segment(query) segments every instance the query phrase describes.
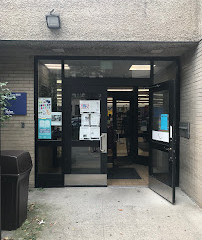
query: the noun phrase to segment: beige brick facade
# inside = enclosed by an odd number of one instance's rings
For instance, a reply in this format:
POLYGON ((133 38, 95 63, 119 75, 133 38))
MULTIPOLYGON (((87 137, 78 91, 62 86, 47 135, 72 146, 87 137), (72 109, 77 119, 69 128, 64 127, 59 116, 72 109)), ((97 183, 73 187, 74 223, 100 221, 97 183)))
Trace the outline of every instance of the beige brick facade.
POLYGON ((180 95, 180 102, 181 106, 180 115, 180 121, 185 122, 190 122, 190 139, 180 138, 180 187, 192 198, 202 207, 202 40, 196 49, 188 52, 181 57, 181 63, 182 67, 181 72, 180 95))
MULTIPOLYGON (((7 150, 11 149, 16 150, 22 150, 29 151, 31 155, 34 166, 34 62, 33 57, 27 54, 22 51, 20 55, 17 55, 13 52, 5 51, 4 54, 2 50, 0 58, 0 82, 8 82, 8 87, 14 92, 27 92, 27 116, 14 116, 8 121, 5 124, 1 131, 1 150, 7 150), (25 128, 21 128, 21 124, 23 121, 25 124, 25 128)), ((30 179, 30 183, 33 187, 34 183, 34 168, 33 168, 30 179)))

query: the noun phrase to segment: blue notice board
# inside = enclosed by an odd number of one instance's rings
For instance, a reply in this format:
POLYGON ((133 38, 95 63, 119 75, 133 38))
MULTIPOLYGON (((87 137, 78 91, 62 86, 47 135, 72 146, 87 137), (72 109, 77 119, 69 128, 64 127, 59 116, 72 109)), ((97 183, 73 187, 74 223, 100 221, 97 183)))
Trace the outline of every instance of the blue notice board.
POLYGON ((5 114, 10 115, 26 115, 27 113, 27 93, 22 92, 20 93, 14 93, 13 91, 12 96, 16 97, 14 98, 16 99, 11 99, 9 100, 8 98, 8 102, 7 111, 6 109, 5 114))
POLYGON ((38 119, 38 139, 51 139, 51 119, 38 119))
POLYGON ((160 130, 166 130, 167 132, 168 128, 168 116, 170 115, 166 114, 161 114, 161 125, 160 130))

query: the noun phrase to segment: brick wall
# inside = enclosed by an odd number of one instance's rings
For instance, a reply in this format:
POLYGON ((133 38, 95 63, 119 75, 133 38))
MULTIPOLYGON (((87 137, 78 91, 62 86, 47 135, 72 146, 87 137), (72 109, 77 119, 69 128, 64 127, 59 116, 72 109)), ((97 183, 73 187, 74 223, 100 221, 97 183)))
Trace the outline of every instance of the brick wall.
POLYGON ((181 71, 181 97, 180 95, 181 107, 180 114, 181 118, 180 121, 185 122, 190 122, 190 139, 180 138, 180 187, 192 198, 202 207, 202 40, 196 49, 188 52, 181 57, 181 62, 182 66, 181 71))
MULTIPOLYGON (((9 149, 29 151, 32 157, 33 163, 34 166, 34 62, 33 57, 26 53, 22 51, 21 54, 17 54, 7 51, 1 51, 0 58, 0 82, 8 82, 8 87, 14 92, 27 92, 27 116, 13 116, 11 120, 9 120, 1 130, 1 146, 2 150, 9 150, 9 149), (25 122, 25 128, 21 128, 21 122, 25 122)), ((34 186, 34 168, 31 174, 30 181, 30 185, 34 186)))

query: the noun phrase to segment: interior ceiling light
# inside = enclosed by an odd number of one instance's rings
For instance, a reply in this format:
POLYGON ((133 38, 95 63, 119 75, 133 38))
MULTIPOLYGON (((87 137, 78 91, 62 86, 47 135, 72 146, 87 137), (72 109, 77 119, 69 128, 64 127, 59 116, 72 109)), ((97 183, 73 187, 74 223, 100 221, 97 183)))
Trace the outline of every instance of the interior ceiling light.
POLYGON ((149 91, 149 89, 138 89, 139 92, 149 91))
POLYGON ((107 91, 133 91, 133 88, 129 88, 131 89, 107 89, 107 91))
POLYGON ((148 97, 150 95, 146 94, 138 94, 138 97, 148 97))
POLYGON ((57 89, 58 92, 61 92, 63 90, 61 89, 57 89))
POLYGON ((60 84, 62 83, 62 80, 57 80, 57 83, 60 84))
MULTIPOLYGON (((45 64, 45 66, 49 69, 57 69, 55 70, 60 69, 62 68, 62 65, 60 64, 45 64)), ((64 67, 66 70, 69 70, 70 68, 68 64, 65 64, 64 67)))
POLYGON ((150 99, 146 98, 140 98, 137 100, 139 100, 142 101, 140 100, 147 101, 150 99))
POLYGON ((151 69, 151 65, 132 65, 129 70, 132 71, 138 70, 143 71, 150 71, 151 69))
POLYGON ((59 29, 60 27, 60 16, 57 14, 53 14, 54 10, 54 9, 49 13, 51 14, 46 15, 46 20, 48 28, 53 29, 59 29))

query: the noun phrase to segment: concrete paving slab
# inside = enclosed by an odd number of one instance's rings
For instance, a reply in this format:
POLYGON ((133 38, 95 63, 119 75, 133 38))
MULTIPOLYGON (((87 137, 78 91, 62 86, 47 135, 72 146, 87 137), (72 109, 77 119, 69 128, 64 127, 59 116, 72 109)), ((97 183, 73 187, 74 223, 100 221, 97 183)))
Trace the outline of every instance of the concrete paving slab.
MULTIPOLYGON (((38 236, 37 240, 58 240, 56 239, 80 240, 148 240, 201 240, 202 238, 202 210, 184 193, 178 188, 176 195, 177 200, 174 206, 148 188, 135 186, 137 187, 113 187, 97 188, 93 187, 89 188, 57 188, 45 189, 41 191, 34 189, 29 193, 29 203, 46 205, 48 209, 47 215, 48 217, 44 225, 43 229, 38 236)), ((15 235, 15 231, 10 232, 3 232, 3 236, 9 236, 11 237, 15 235)))

